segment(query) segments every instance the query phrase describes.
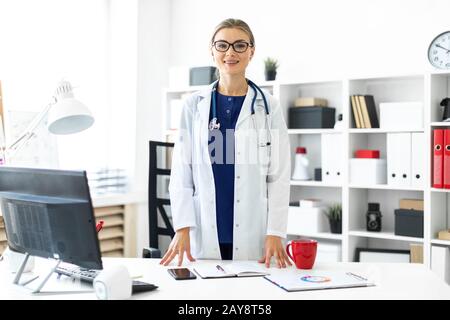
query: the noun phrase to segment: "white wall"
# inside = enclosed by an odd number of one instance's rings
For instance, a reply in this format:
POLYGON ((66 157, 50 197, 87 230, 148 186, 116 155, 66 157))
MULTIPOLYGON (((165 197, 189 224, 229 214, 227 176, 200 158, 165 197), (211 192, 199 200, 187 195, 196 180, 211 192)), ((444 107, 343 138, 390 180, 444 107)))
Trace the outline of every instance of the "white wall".
MULTIPOLYGON (((149 140, 162 140, 162 108, 161 101, 163 88, 167 86, 169 58, 170 32, 171 28, 170 17, 171 1, 163 0, 139 0, 138 5, 138 70, 137 74, 138 82, 137 90, 136 129, 136 154, 135 165, 136 175, 135 186, 138 191, 146 194, 148 186, 148 166, 149 140)), ((148 211, 147 204, 143 204, 138 207, 137 214, 137 253, 140 257, 143 246, 148 246, 148 211)))
POLYGON ((279 79, 287 81, 295 79, 330 79, 350 77, 362 77, 369 75, 423 72, 428 69, 427 51, 429 43, 437 34, 450 29, 449 23, 450 1, 446 0, 318 0, 312 1, 276 0, 229 0, 225 2, 206 0, 173 0, 172 17, 172 46, 170 64, 175 66, 212 64, 208 49, 209 39, 216 25, 225 18, 233 17, 242 19, 250 25, 256 38, 256 49, 255 58, 249 68, 248 76, 256 80, 263 79, 263 59, 268 56, 274 56, 280 60, 279 79))
MULTIPOLYGON (((109 125, 105 120, 108 109, 106 101, 106 87, 105 74, 107 67, 105 56, 106 52, 106 0, 97 1, 83 0, 78 1, 68 0, 0 0, 0 78, 3 88, 5 116, 12 110, 40 112, 51 100, 58 83, 61 79, 69 80, 74 87, 74 96, 89 107, 96 120, 93 126, 87 130, 72 136, 58 136, 59 163, 62 168, 79 168, 82 162, 83 168, 90 168, 107 161, 105 156, 107 148, 103 142, 108 139, 105 128, 109 125)), ((12 129, 6 118, 6 129, 12 129)), ((8 144, 13 141, 8 136, 8 144)))
MULTIPOLYGON (((213 64, 209 49, 209 41, 215 26, 224 19, 231 17, 243 19, 251 26, 256 39, 256 54, 248 69, 248 76, 256 81, 263 80, 263 59, 268 56, 276 57, 280 63, 278 78, 283 81, 325 79, 333 79, 422 72, 430 69, 427 59, 428 45, 437 34, 450 29, 448 17, 450 10, 450 1, 446 0, 316 0, 312 1, 300 0, 229 0, 225 2, 216 0, 184 0, 158 1, 139 0, 139 27, 137 121, 136 171, 142 173, 140 186, 146 191, 148 172, 148 139, 163 139, 161 90, 169 84, 168 67, 188 67, 196 65, 209 65, 213 64)), ((138 239, 138 251, 148 240, 147 207, 141 206, 138 239)))

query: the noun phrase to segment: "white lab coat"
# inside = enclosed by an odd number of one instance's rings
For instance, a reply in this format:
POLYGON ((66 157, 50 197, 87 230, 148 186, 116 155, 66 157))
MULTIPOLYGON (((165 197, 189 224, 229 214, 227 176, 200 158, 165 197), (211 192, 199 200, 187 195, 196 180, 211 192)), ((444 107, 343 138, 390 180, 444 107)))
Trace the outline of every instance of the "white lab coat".
MULTIPOLYGON (((236 124, 235 133, 235 178, 233 244, 233 260, 256 260, 263 256, 266 235, 286 236, 290 188, 290 144, 286 126, 279 103, 268 93, 264 91, 269 107, 270 115, 267 119, 270 130, 270 146, 259 146, 256 131, 259 137, 259 143, 268 142, 268 130, 264 129, 265 115, 263 100, 259 92, 255 104, 257 130, 254 129, 251 113, 251 102, 254 94, 250 86, 236 124), (255 162, 255 154, 259 155, 255 162)), ((195 259, 221 259, 217 233, 215 191, 214 179, 208 146, 208 130, 212 85, 204 90, 194 93, 185 100, 182 112, 179 136, 174 148, 169 189, 174 230, 190 226, 190 236, 191 252, 195 259)))

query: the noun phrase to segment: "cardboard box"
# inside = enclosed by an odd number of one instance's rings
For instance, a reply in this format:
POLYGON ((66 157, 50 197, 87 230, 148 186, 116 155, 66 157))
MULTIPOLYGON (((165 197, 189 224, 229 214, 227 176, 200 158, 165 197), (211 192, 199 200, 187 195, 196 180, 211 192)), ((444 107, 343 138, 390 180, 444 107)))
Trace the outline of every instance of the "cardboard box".
POLYGON ((400 209, 406 209, 423 211, 424 209, 424 203, 422 199, 400 199, 400 209))
POLYGON ((413 263, 418 263, 423 264, 423 245, 421 244, 410 244, 410 262, 413 263))
POLYGON ((443 240, 450 240, 450 229, 448 230, 443 230, 438 232, 438 239, 443 240))
POLYGON ((308 97, 300 97, 295 100, 294 105, 296 107, 304 107, 319 106, 324 107, 328 106, 328 104, 327 100, 322 98, 308 97))

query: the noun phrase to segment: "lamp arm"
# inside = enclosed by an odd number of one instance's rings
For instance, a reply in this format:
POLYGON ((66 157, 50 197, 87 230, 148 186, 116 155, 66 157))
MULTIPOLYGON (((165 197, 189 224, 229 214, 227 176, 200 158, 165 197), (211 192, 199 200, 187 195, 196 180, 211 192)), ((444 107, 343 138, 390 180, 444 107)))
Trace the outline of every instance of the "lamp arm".
POLYGON ((50 109, 54 103, 49 103, 31 122, 28 126, 23 132, 13 143, 8 146, 7 146, 6 150, 8 155, 8 158, 12 154, 17 152, 30 138, 32 138, 36 129, 43 120, 48 113, 50 109))

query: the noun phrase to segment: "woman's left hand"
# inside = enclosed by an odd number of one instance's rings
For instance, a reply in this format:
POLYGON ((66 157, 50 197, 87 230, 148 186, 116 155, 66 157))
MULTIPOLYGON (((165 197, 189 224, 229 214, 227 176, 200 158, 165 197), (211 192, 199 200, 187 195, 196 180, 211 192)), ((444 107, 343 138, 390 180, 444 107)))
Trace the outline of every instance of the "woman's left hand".
POLYGON ((272 256, 274 256, 277 264, 277 268, 286 268, 286 264, 290 266, 292 265, 287 255, 284 247, 282 242, 282 238, 278 237, 279 236, 267 235, 265 242, 265 255, 257 262, 261 263, 265 263, 266 267, 268 268, 270 267, 270 263, 272 256))

